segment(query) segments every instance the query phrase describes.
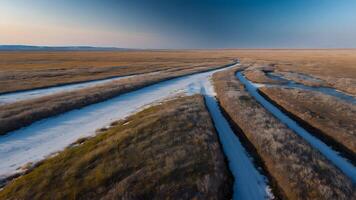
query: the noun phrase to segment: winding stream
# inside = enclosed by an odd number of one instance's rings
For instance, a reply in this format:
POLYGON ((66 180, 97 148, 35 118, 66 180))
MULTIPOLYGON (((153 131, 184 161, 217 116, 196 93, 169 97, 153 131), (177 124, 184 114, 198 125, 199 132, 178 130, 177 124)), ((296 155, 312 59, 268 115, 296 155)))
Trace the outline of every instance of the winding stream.
POLYGON ((274 80, 282 81, 281 82, 281 84, 261 84, 261 86, 263 85, 269 87, 277 86, 287 88, 293 88, 302 89, 306 90, 319 92, 323 93, 327 95, 333 96, 350 103, 356 104, 356 99, 354 96, 344 93, 333 88, 325 87, 314 87, 294 82, 295 81, 288 80, 282 77, 275 74, 270 73, 266 73, 266 76, 274 80))
POLYGON ((122 119, 148 106, 182 93, 189 95, 198 93, 203 94, 206 100, 207 106, 216 127, 225 154, 229 162, 229 167, 235 179, 233 191, 233 199, 269 199, 273 197, 270 191, 266 177, 261 174, 256 168, 247 152, 231 129, 227 121, 223 116, 217 103, 215 97, 215 93, 210 82, 211 75, 216 72, 233 67, 232 66, 227 68, 190 75, 162 82, 131 92, 127 93, 100 103, 90 105, 80 109, 67 112, 57 116, 38 121, 27 127, 11 132, 4 136, 0 136, 0 180, 21 171, 19 168, 29 162, 36 162, 45 158, 50 155, 63 149, 80 138, 95 135, 95 131, 100 128, 107 126, 114 121, 122 119))
MULTIPOLYGON (((63 92, 68 92, 77 90, 90 87, 96 86, 108 83, 109 82, 123 79, 127 78, 131 78, 140 75, 129 75, 127 76, 120 76, 108 78, 97 80, 87 81, 80 83, 72 83, 64 85, 58 86, 28 90, 8 93, 4 94, 0 94, 0 105, 2 105, 16 102, 18 101, 31 99, 41 97, 58 93, 63 92)), ((144 75, 156 73, 158 72, 151 72, 153 73, 148 73, 144 75)))
POLYGON ((356 183, 356 168, 350 161, 343 157, 339 155, 339 153, 335 151, 330 147, 314 136, 306 130, 299 126, 297 122, 296 122, 285 114, 275 106, 258 93, 258 86, 251 82, 245 78, 241 71, 236 74, 236 75, 239 80, 245 85, 247 90, 258 102, 278 119, 285 124, 297 134, 305 140, 312 146, 320 152, 337 167, 347 176, 351 179, 354 184, 356 183))
POLYGON ((244 148, 236 135, 235 135, 228 122, 223 115, 216 100, 214 92, 211 86, 207 87, 204 87, 203 90, 205 101, 218 133, 223 149, 224 153, 227 157, 229 163, 229 167, 234 177, 233 196, 233 200, 248 199, 258 200, 263 199, 273 199, 274 197, 271 191, 267 178, 263 175, 256 169, 254 165, 251 157, 244 148))

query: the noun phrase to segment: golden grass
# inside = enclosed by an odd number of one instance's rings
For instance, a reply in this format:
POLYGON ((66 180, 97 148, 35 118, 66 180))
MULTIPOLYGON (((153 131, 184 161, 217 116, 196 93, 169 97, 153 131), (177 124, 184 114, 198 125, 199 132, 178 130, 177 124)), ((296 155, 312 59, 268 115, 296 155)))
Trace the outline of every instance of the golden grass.
POLYGON ((201 96, 179 98, 144 110, 124 120, 114 123, 114 126, 94 137, 86 140, 81 140, 81 144, 68 148, 56 156, 46 160, 32 171, 8 184, 0 193, 0 199, 119 199, 224 199, 231 198, 231 191, 232 181, 229 173, 212 123, 201 96))
POLYGON ((230 117, 234 123, 240 127, 247 139, 254 147, 264 163, 269 173, 277 183, 279 188, 288 199, 350 199, 355 198, 352 182, 336 168, 323 156, 295 133, 294 133, 261 106, 244 90, 244 86, 239 82, 235 76, 236 69, 231 70, 215 73, 213 76, 214 85, 216 89, 218 99, 222 107, 230 117))
POLYGON ((98 79, 112 76, 142 73, 170 68, 178 68, 186 66, 207 66, 227 64, 231 59, 240 58, 244 64, 269 65, 275 65, 279 71, 292 71, 304 73, 316 76, 321 76, 336 84, 337 80, 341 78, 346 78, 345 83, 356 78, 356 50, 352 49, 348 50, 273 50, 266 49, 256 50, 249 50, 242 49, 238 50, 207 50, 163 51, 151 51, 85 52, 78 51, 70 52, 0 52, 0 92, 8 92, 18 90, 36 88, 81 81, 98 79))
POLYGON ((264 87, 259 89, 277 104, 289 112, 321 131, 324 136, 331 138, 348 150, 351 154, 356 155, 356 117, 356 108, 353 104, 344 102, 336 98, 319 92, 309 91, 298 89, 291 89, 272 87, 274 88, 266 88, 264 87))
POLYGON ((80 108, 109 99, 124 93, 139 89, 152 84, 186 75, 220 68, 225 66, 217 66, 211 67, 198 67, 192 68, 172 69, 156 74, 144 75, 115 81, 102 85, 78 90, 71 92, 65 92, 28 100, 7 104, 0 106, 0 135, 5 134, 10 131, 15 130, 28 125, 38 120, 63 113, 71 110, 80 108))
POLYGON ((169 69, 178 69, 200 67, 211 67, 228 63, 232 61, 225 58, 210 57, 204 54, 184 52, 137 51, 135 52, 128 51, 126 52, 0 52, 0 92, 7 92, 45 87, 83 81, 99 79, 115 76, 121 76, 158 71, 169 69))

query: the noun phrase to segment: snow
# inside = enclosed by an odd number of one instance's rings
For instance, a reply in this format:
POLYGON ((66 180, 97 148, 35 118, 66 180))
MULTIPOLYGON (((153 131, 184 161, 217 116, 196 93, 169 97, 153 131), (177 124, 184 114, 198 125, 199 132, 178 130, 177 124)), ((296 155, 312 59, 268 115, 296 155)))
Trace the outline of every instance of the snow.
MULTIPOLYGON (((303 84, 288 80, 277 75, 276 74, 266 73, 267 76, 272 79, 282 81, 283 83, 279 85, 273 84, 258 84, 254 83, 257 87, 261 87, 265 86, 270 87, 277 86, 285 88, 294 88, 306 90, 310 91, 314 91, 323 93, 327 95, 336 97, 344 101, 356 104, 356 100, 355 96, 347 94, 333 88, 327 87, 320 87, 308 86, 303 84)), ((308 77, 309 76, 303 75, 304 77, 308 77)), ((314 77, 310 77, 310 79, 312 78, 314 77)), ((298 75, 301 76, 301 74, 298 75)))
POLYGON ((195 86, 205 79, 214 72, 207 72, 199 74, 187 76, 156 84, 131 92, 119 96, 106 101, 84 107, 85 108, 70 111, 57 116, 38 121, 27 127, 11 132, 4 136, 0 136, 0 178, 16 172, 16 169, 29 162, 33 162, 41 160, 50 154, 63 149, 78 139, 84 137, 94 135, 97 129, 107 126, 112 122, 126 117, 153 103, 183 92, 190 94, 200 92, 199 87, 195 86))
POLYGON ((208 79, 210 75, 219 70, 214 71, 206 72, 174 79, 156 84, 131 92, 124 94, 106 101, 84 107, 85 108, 70 111, 57 116, 52 117, 38 121, 29 126, 23 128, 9 133, 0 137, 0 179, 16 172, 18 168, 29 162, 35 162, 40 160, 51 154, 63 149, 78 139, 94 135, 96 130, 109 125, 113 122, 126 117, 153 103, 169 98, 183 92, 189 94, 200 93, 200 82, 208 79))
POLYGON ((189 95, 199 93, 204 94, 208 108, 218 132, 223 148, 229 162, 229 167, 235 179, 234 188, 233 199, 272 199, 273 195, 266 179, 255 167, 251 158, 231 129, 227 121, 222 114, 215 98, 215 93, 209 79, 213 73, 225 69, 220 69, 214 71, 196 74, 174 79, 156 84, 131 92, 122 95, 106 101, 88 106, 81 109, 70 111, 63 114, 36 122, 29 126, 0 137, 0 179, 20 171, 20 167, 30 162, 36 162, 52 155, 68 146, 80 138, 87 137, 95 135, 95 131, 100 128, 107 126, 112 122, 126 117, 150 105, 157 103, 181 93, 189 95))
MULTIPOLYGON (((105 84, 109 82, 115 81, 123 79, 135 77, 141 75, 129 75, 127 76, 120 76, 97 80, 88 81, 80 83, 74 83, 60 86, 56 86, 45 88, 36 89, 16 92, 9 93, 0 95, 0 105, 2 105, 16 102, 18 101, 31 99, 45 96, 55 94, 62 92, 66 92, 73 91, 81 89, 100 85, 105 84)), ((159 73, 157 72, 152 72, 150 73, 143 74, 145 75, 159 73)))
POLYGON ((345 158, 339 155, 339 153, 331 148, 307 131, 300 126, 294 121, 272 104, 259 94, 256 86, 245 78, 242 74, 242 72, 238 72, 237 75, 238 79, 245 85, 248 91, 258 102, 278 119, 285 124, 297 134, 307 141, 310 145, 316 149, 335 165, 337 167, 347 176, 351 179, 353 183, 356 183, 356 167, 345 158))
POLYGON ((212 87, 210 83, 206 83, 206 87, 203 87, 203 92, 206 102, 208 109, 211 115, 219 136, 224 152, 227 157, 229 163, 229 167, 234 177, 233 196, 233 200, 246 199, 258 200, 263 199, 273 199, 273 195, 267 181, 266 177, 261 174, 255 167, 251 158, 242 145, 238 138, 234 133, 230 127, 227 120, 224 117, 215 98, 215 94, 212 87))

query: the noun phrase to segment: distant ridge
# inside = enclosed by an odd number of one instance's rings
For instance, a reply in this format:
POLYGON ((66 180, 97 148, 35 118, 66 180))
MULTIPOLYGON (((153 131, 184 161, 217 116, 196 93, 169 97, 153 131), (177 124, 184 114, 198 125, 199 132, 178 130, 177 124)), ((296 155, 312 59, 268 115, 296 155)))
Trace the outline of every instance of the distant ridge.
POLYGON ((39 46, 21 45, 0 45, 0 51, 119 51, 136 50, 134 49, 125 48, 107 47, 103 47, 83 46, 39 46))

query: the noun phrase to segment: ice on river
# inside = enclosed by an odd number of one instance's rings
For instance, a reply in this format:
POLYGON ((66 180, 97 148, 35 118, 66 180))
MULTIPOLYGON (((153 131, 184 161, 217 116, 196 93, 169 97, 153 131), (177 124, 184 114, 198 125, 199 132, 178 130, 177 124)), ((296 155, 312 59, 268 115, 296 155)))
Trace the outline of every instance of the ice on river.
POLYGON ((235 179, 233 199, 267 199, 273 197, 270 191, 266 178, 257 170, 248 154, 241 144, 239 140, 229 126, 228 122, 223 116, 216 101, 214 91, 209 79, 213 73, 224 69, 196 74, 174 79, 156 84, 131 92, 127 93, 106 101, 88 106, 81 109, 70 111, 60 115, 39 121, 29 126, 0 137, 0 179, 17 172, 18 168, 30 162, 35 162, 40 160, 53 153, 60 151, 75 141, 80 138, 95 135, 95 130, 108 125, 112 122, 126 117, 153 103, 155 103, 182 93, 189 95, 199 93, 204 95, 207 103, 208 108, 218 132, 225 153, 229 162, 229 167, 235 179))
POLYGON ((4 94, 0 94, 0 105, 2 105, 16 102, 18 101, 31 99, 59 93, 64 92, 68 92, 95 86, 102 85, 110 82, 133 77, 138 76, 146 75, 151 74, 149 75, 155 74, 160 72, 152 72, 150 73, 143 74, 141 75, 137 75, 119 76, 108 78, 97 80, 88 81, 80 83, 72 83, 60 86, 56 86, 44 88, 35 89, 15 92, 8 93, 4 94))
POLYGON ((258 88, 255 84, 248 80, 243 76, 242 72, 238 72, 236 76, 246 87, 247 91, 267 110, 283 123, 285 124, 292 130, 306 141, 314 148, 316 149, 328 159, 332 163, 337 167, 347 176, 351 179, 353 183, 356 183, 356 168, 350 161, 343 157, 337 152, 313 135, 303 128, 295 121, 289 117, 258 93, 258 88))
POLYGON ((273 195, 267 179, 261 172, 256 169, 251 158, 242 145, 239 139, 234 133, 231 128, 228 122, 223 115, 215 98, 214 92, 212 87, 207 84, 207 86, 203 87, 203 91, 208 109, 212 118, 218 133, 222 147, 229 163, 229 167, 231 172, 234 177, 233 194, 233 200, 248 199, 254 200, 269 199, 273 199, 273 195))
POLYGON ((198 93, 201 91, 196 86, 200 82, 206 80, 214 71, 182 77, 152 85, 132 92, 127 93, 100 103, 90 105, 80 109, 70 111, 57 116, 38 121, 27 127, 11 132, 4 136, 0 136, 0 176, 6 176, 13 173, 20 167, 29 162, 37 161, 42 159, 46 156, 57 151, 61 150, 78 139, 84 137, 93 135, 97 129, 107 126, 112 122, 124 118, 141 109, 145 106, 172 96, 182 92, 189 93, 198 93))

